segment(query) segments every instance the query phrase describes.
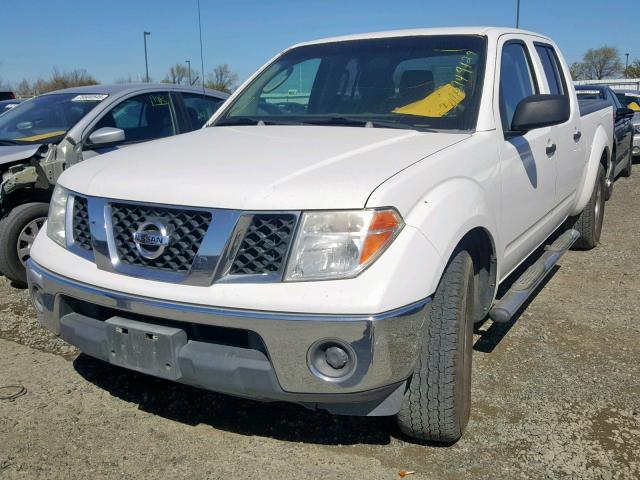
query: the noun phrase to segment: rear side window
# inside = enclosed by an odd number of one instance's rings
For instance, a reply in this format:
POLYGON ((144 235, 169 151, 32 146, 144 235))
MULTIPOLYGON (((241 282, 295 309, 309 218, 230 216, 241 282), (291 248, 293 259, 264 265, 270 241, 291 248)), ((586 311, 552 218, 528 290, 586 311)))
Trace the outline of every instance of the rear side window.
POLYGON ((500 71, 500 105, 501 117, 504 131, 509 131, 517 106, 524 98, 538 93, 537 83, 532 69, 529 55, 525 45, 520 42, 509 42, 503 47, 500 71))
POLYGON ((209 119, 223 102, 224 100, 209 96, 198 94, 182 93, 184 103, 191 125, 191 129, 197 129, 202 127, 209 119))
POLYGON ((565 95, 567 90, 566 87, 563 73, 561 69, 560 63, 555 51, 551 46, 543 44, 536 44, 535 47, 543 66, 545 75, 549 86, 550 94, 557 95, 565 95))

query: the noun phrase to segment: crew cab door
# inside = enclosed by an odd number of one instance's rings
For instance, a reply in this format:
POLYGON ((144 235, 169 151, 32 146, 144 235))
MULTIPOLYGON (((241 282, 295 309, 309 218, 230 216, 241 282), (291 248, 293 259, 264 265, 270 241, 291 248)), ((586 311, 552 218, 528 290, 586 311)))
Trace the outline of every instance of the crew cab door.
POLYGON ((553 150, 553 145, 557 145, 557 131, 552 127, 537 128, 522 134, 511 132, 511 123, 518 104, 525 98, 541 92, 538 73, 532 60, 532 46, 517 37, 507 35, 502 37, 498 45, 497 80, 494 92, 494 109, 499 140, 501 181, 501 219, 499 228, 502 241, 505 246, 503 267, 502 271, 507 272, 513 269, 539 244, 549 235, 555 226, 551 213, 556 205, 556 179, 557 175, 556 160, 557 149, 553 150))
POLYGON ((94 125, 89 128, 83 139, 83 160, 97 155, 125 147, 128 145, 179 134, 174 107, 169 92, 160 91, 141 94, 127 98, 106 111, 94 125), (112 142, 98 144, 91 141, 92 134, 103 128, 121 129, 124 133, 124 139, 112 142))
POLYGON ((586 138, 580 128, 581 124, 580 112, 574 96, 570 94, 568 83, 572 80, 567 78, 566 73, 559 56, 553 46, 544 42, 534 42, 536 56, 538 61, 542 79, 541 85, 545 93, 565 96, 571 107, 571 112, 569 120, 562 124, 553 126, 553 141, 556 146, 556 152, 553 157, 557 169, 556 202, 560 211, 565 214, 570 208, 580 182, 586 159, 586 154, 585 150, 586 138))

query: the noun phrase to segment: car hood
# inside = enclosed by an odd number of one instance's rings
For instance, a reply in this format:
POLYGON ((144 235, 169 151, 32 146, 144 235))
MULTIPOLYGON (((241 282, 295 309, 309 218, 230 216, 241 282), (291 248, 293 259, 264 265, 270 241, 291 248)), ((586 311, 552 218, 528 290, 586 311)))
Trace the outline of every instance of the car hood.
POLYGON ((438 151, 468 138, 469 134, 453 133, 429 133, 398 129, 302 126, 245 126, 239 127, 212 127, 171 138, 128 147, 81 163, 67 171, 60 179, 61 185, 77 192, 93 196, 153 203, 248 210, 283 210, 357 208, 364 207, 371 192, 384 181, 410 165, 438 151))
POLYGON ((30 145, 0 146, 0 165, 11 163, 18 161, 27 159, 34 155, 42 144, 28 144, 30 145))

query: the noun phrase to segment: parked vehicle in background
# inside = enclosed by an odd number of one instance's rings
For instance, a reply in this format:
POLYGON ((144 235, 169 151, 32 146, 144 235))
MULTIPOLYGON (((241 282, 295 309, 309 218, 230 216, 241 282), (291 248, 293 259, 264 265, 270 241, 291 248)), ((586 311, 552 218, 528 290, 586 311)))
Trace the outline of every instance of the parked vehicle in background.
POLYGON ((620 175, 627 177, 631 176, 633 161, 632 147, 633 147, 634 128, 632 120, 634 116, 634 111, 621 104, 615 92, 610 87, 603 85, 579 85, 574 87, 579 99, 583 101, 594 100, 604 100, 610 103, 614 110, 615 127, 614 128, 614 146, 613 161, 610 169, 607 173, 607 178, 605 194, 606 200, 610 199, 613 193, 615 179, 620 175))
POLYGON ((192 131, 200 128, 229 95, 221 92, 167 84, 135 84, 131 85, 98 85, 66 89, 45 94, 23 103, 0 117, 0 271, 17 285, 26 285, 25 265, 33 240, 46 219, 50 197, 58 177, 66 169, 88 158, 138 143, 192 131))
POLYGON ((597 246, 603 225, 605 177, 613 142, 613 110, 606 101, 579 105, 567 67, 552 39, 517 29, 469 28, 396 31, 340 37, 298 45, 283 52, 242 86, 209 121, 210 128, 112 153, 64 172, 53 195, 46 234, 38 235, 27 267, 30 290, 41 324, 89 355, 127 368, 216 391, 261 400, 289 401, 346 415, 396 415, 401 431, 414 438, 451 443, 460 437, 470 415, 473 325, 489 316, 496 322, 508 322, 572 244, 587 249, 597 246), (533 263, 500 299, 495 298, 499 286, 527 259, 533 263), (531 256, 560 227, 560 235, 539 258, 531 256))
POLYGON ((640 91, 630 91, 616 91, 616 95, 621 103, 635 112, 635 114, 632 120, 634 131, 633 149, 632 154, 637 157, 640 156, 640 91))
POLYGON ((19 99, 12 99, 10 100, 6 100, 0 101, 0 115, 7 112, 8 111, 20 104, 23 100, 19 99))
POLYGON ((15 95, 13 91, 12 90, 1 87, 0 88, 0 101, 7 100, 15 99, 15 95))

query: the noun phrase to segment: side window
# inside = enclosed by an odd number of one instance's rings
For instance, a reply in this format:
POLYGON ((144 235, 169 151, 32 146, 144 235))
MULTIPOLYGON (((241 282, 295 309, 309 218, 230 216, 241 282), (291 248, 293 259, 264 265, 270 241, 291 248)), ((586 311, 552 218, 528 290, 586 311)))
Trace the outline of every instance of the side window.
POLYGON ((202 127, 206 122, 215 112, 224 100, 209 96, 189 93, 181 93, 189 120, 190 120, 192 129, 197 129, 202 127))
POLYGON ((565 95, 567 91, 567 88, 558 56, 553 48, 549 45, 545 45, 540 43, 536 43, 536 52, 537 52, 544 69, 544 73, 547 78, 547 82, 549 85, 549 93, 552 95, 565 95))
POLYGON ((531 65, 530 59, 525 44, 518 42, 506 43, 503 48, 500 71, 500 109, 502 122, 504 132, 509 131, 518 104, 526 97, 536 94, 538 91, 536 80, 531 65))
POLYGON ((104 115, 96 125, 92 131, 105 127, 121 128, 125 133, 125 143, 144 141, 170 136, 176 134, 172 116, 169 95, 163 92, 153 92, 155 93, 141 95, 130 98, 118 104, 104 115))

